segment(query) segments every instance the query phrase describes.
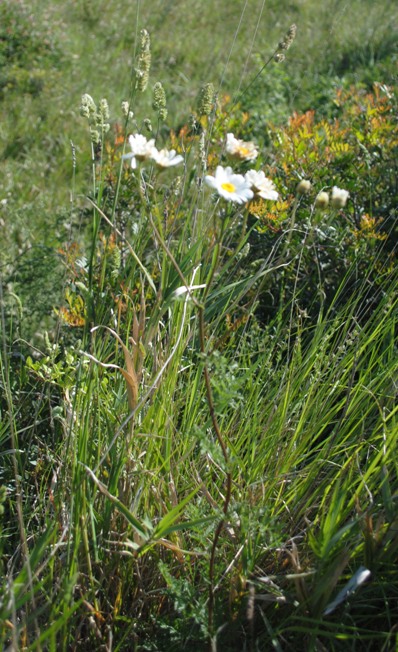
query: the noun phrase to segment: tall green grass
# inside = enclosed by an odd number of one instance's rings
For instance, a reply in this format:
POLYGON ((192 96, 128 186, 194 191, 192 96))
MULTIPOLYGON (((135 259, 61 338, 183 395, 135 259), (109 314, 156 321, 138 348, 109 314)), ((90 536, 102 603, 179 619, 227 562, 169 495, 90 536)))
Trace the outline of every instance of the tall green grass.
MULTIPOLYGON (((70 649, 76 641, 96 649, 102 644, 121 649, 184 649, 193 645, 204 650, 208 637, 223 650, 267 645, 314 648, 325 645, 334 650, 363 637, 388 650, 394 611, 364 618, 368 604, 394 594, 396 451, 396 354, 394 342, 397 301, 395 271, 386 272, 377 292, 377 309, 364 321, 371 267, 350 302, 342 306, 338 299, 350 279, 344 279, 331 307, 313 323, 299 307, 299 297, 290 296, 273 322, 261 327, 254 314, 257 294, 246 294, 279 260, 276 250, 261 273, 245 268, 245 260, 214 241, 212 216, 199 232, 192 214, 168 244, 144 209, 134 238, 135 256, 126 250, 125 283, 143 288, 117 315, 105 290, 110 256, 94 247, 92 285, 87 288, 87 324, 98 324, 63 351, 48 342, 48 356, 28 365, 45 384, 31 380, 30 401, 37 395, 47 424, 18 426, 24 401, 11 375, 7 332, 3 331, 2 384, 6 391, 4 442, 11 435, 11 450, 5 451, 5 478, 9 488, 8 517, 3 523, 6 582, 2 592, 3 641, 33 649, 70 649), (326 617, 324 612, 340 589, 364 565, 372 580, 326 617), (182 276, 189 282, 211 282, 196 300, 172 295, 182 276), (225 330, 229 315, 244 296, 251 296, 242 327, 225 330), (217 525, 221 523, 211 578, 215 610, 208 630, 209 560, 217 525), (157 294, 148 286, 143 261, 153 249, 151 278, 157 294), (231 496, 224 515, 226 478, 231 477, 231 496), (216 422, 228 454, 224 457, 213 426, 216 422), (210 396, 202 377, 206 368, 210 383, 210 396), (204 308, 204 333, 199 317, 204 308), (243 613, 248 598, 252 608, 243 613)), ((93 219, 101 219, 102 210, 93 209, 93 219)), ((296 275, 300 270, 300 257, 295 258, 296 275)))
MULTIPOLYGON (((394 382, 397 364, 393 341, 395 301, 388 295, 366 327, 359 328, 351 306, 307 329, 300 325, 292 341, 287 327, 248 330, 211 360, 217 415, 230 452, 229 470, 233 484, 228 523, 218 543, 216 569, 217 625, 229 624, 220 636, 223 649, 242 649, 227 639, 249 586, 255 607, 250 621, 241 618, 241 647, 252 636, 268 646, 269 626, 275 639, 314 649, 320 642, 339 650, 339 640, 365 636, 382 647, 387 646, 394 617, 388 608, 375 617, 365 612, 384 597, 394 602, 395 555, 396 415, 394 382), (338 590, 362 565, 371 571, 371 582, 327 618, 322 614, 338 590)), ((106 373, 96 364, 81 358, 73 397, 63 420, 63 435, 55 442, 51 475, 45 465, 36 479, 36 489, 23 479, 23 536, 14 561, 17 567, 25 560, 17 576, 7 568, 2 613, 17 642, 26 636, 31 648, 69 649, 76 637, 91 646, 112 636, 115 644, 128 646, 121 643, 127 631, 135 630, 139 649, 151 649, 163 627, 169 649, 181 649, 206 637, 208 552, 223 502, 226 469, 211 428, 202 377, 203 362, 189 342, 195 335, 195 326, 181 303, 171 312, 163 356, 182 331, 181 344, 152 395, 136 414, 134 427, 121 425, 126 414, 124 379, 117 373, 106 373)), ((92 349, 98 359, 111 360, 118 356, 113 337, 95 337, 92 349)), ((20 468, 30 460, 31 449, 12 454, 20 468)), ((16 541, 11 522, 2 532, 16 541)))

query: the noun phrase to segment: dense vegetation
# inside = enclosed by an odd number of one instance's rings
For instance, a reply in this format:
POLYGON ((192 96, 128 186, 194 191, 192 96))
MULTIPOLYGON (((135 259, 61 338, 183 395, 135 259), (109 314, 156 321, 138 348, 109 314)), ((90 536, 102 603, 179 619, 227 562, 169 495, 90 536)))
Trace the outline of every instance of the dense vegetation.
POLYGON ((1 199, 0 506, 0 641, 7 650, 396 650, 398 606, 397 457, 397 174, 398 132, 396 8, 386 1, 250 2, 183 0, 121 3, 116 0, 55 3, 6 0, 0 6, 1 199))

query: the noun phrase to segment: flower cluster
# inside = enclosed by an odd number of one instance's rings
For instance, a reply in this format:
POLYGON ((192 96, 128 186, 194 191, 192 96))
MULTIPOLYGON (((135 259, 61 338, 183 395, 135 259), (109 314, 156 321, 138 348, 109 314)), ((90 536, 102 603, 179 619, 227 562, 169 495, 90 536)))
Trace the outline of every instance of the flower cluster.
MULTIPOLYGON (((337 186, 333 186, 330 198, 328 193, 324 191, 319 192, 315 200, 315 207, 322 210, 327 208, 329 204, 329 198, 332 207, 336 209, 344 208, 347 202, 350 193, 347 190, 338 188, 337 186)), ((310 193, 312 188, 311 181, 304 179, 297 184, 296 191, 298 195, 306 195, 310 193)))
MULTIPOLYGON (((244 175, 233 172, 232 168, 219 165, 216 169, 214 176, 210 175, 205 175, 205 180, 206 184, 215 190, 224 199, 235 203, 242 204, 255 198, 260 198, 275 201, 278 199, 278 193, 272 181, 266 177, 263 171, 249 170, 244 175)), ((248 142, 236 138, 233 133, 228 133, 226 143, 226 152, 230 157, 242 162, 251 161, 255 160, 259 154, 254 143, 250 141, 248 142)))
POLYGON ((124 154, 122 158, 126 160, 131 160, 131 168, 136 170, 137 162, 142 162, 148 160, 152 160, 159 168, 164 169, 180 164, 184 160, 181 155, 177 155, 175 149, 169 150, 165 149, 157 150, 154 139, 147 140, 147 138, 140 134, 130 135, 128 140, 131 149, 130 153, 124 154))
POLYGON ((266 177, 263 171, 250 170, 244 175, 234 173, 231 167, 226 167, 218 166, 214 176, 208 175, 205 178, 205 182, 211 187, 216 190, 219 195, 228 201, 241 204, 251 200, 255 196, 263 198, 261 199, 278 200, 278 194, 272 181, 266 177))
MULTIPOLYGON (((331 193, 330 202, 332 207, 336 209, 344 208, 349 197, 349 193, 347 190, 338 188, 337 186, 333 186, 331 193)), ((329 204, 329 195, 325 191, 321 191, 317 196, 315 202, 315 207, 321 209, 325 209, 329 204)))

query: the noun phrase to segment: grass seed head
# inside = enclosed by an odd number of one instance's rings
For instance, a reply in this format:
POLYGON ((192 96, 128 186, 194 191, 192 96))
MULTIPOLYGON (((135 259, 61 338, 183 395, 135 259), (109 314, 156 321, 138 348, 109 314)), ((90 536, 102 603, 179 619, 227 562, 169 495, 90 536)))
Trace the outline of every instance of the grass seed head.
POLYGON ((96 115, 96 126, 104 132, 109 131, 111 125, 107 122, 110 116, 109 106, 107 100, 104 98, 100 100, 97 114, 96 115))
POLYGON ((215 96, 214 87, 213 83, 206 83, 201 89, 199 99, 198 107, 198 111, 200 116, 206 115, 210 115, 213 109, 215 96))
POLYGON ((135 70, 136 76, 136 90, 143 92, 147 88, 151 63, 151 58, 150 37, 147 30, 143 29, 140 33, 141 40, 140 45, 140 51, 138 58, 137 66, 135 70))
POLYGON ((280 42, 277 49, 287 51, 291 46, 296 36, 297 28, 296 24, 292 24, 289 29, 284 38, 280 42))
POLYGON ((95 103, 92 97, 88 94, 83 94, 81 99, 80 112, 82 116, 86 118, 91 122, 95 120, 97 113, 97 108, 95 103))
POLYGON ((167 117, 168 112, 166 106, 166 94, 161 82, 156 82, 153 88, 153 102, 152 107, 158 112, 158 116, 160 120, 165 121, 167 117))
POLYGON ((199 158, 203 172, 206 172, 207 168, 207 154, 206 149, 205 132, 202 132, 200 136, 199 143, 199 158))
POLYGON ((100 100, 99 109, 99 115, 101 119, 101 122, 105 122, 110 119, 110 115, 109 106, 107 100, 104 98, 100 100))

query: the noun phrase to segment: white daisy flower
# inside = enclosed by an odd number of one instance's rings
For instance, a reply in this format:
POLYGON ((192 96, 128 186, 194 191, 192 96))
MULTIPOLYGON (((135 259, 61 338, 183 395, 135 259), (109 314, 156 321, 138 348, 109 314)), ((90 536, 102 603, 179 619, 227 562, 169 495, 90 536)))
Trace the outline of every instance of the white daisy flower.
POLYGON ((232 133, 228 133, 227 136, 226 148, 226 152, 231 156, 239 160, 250 161, 254 160, 258 155, 258 151, 255 146, 253 142, 246 142, 242 140, 237 139, 232 133))
POLYGON ((335 186, 332 188, 331 199, 331 204, 333 208, 344 208, 346 204, 347 200, 349 196, 349 192, 347 190, 341 189, 335 186))
POLYGON ((274 183, 270 179, 266 177, 263 171, 250 170, 246 172, 245 179, 249 184, 254 194, 264 199, 276 201, 278 198, 278 191, 277 193, 274 183))
POLYGON ((124 154, 122 158, 128 160, 126 159, 131 159, 131 166, 134 170, 137 166, 137 161, 143 161, 151 158, 155 147, 154 142, 155 144, 154 138, 148 141, 145 136, 138 134, 134 135, 130 135, 128 140, 132 151, 128 154, 124 154))
POLYGON ((171 150, 163 149, 159 151, 155 148, 152 151, 151 156, 152 160, 161 168, 166 168, 174 166, 180 164, 184 160, 182 155, 177 155, 174 149, 171 150))
POLYGON ((252 199, 253 195, 249 182, 245 179, 243 175, 233 173, 231 167, 224 168, 218 165, 214 177, 208 174, 205 178, 206 183, 217 191, 219 195, 228 201, 230 201, 242 204, 252 199))

